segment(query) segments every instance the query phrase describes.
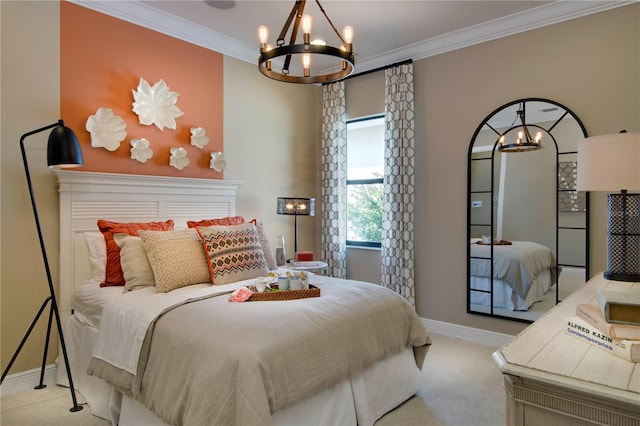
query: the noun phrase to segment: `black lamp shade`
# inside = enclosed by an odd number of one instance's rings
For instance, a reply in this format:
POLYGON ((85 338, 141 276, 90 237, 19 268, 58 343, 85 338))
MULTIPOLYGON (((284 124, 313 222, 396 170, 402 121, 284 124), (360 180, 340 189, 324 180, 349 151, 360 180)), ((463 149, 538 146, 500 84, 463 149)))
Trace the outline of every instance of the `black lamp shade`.
POLYGON ((290 215, 315 216, 315 198, 278 197, 277 202, 277 214, 290 215))
POLYGON ((73 130, 61 124, 53 128, 48 138, 47 157, 49 167, 74 167, 84 165, 83 157, 79 142, 73 130))

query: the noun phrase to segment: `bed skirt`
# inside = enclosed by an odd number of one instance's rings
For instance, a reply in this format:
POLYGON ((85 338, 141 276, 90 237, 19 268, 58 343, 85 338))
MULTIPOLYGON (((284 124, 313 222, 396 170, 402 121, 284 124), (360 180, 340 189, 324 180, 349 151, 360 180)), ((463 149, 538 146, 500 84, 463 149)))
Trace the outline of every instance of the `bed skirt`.
MULTIPOLYGON (((358 376, 347 379, 335 386, 272 415, 272 425, 299 425, 312 418, 316 424, 351 425, 372 425, 375 421, 412 396, 418 391, 420 384, 420 371, 416 365, 413 350, 409 348, 402 352, 375 364, 358 376)), ((106 382, 86 373, 97 336, 97 329, 81 323, 72 315, 65 325, 65 339, 75 387, 86 400, 94 415, 111 421, 113 425, 165 425, 156 415, 148 410, 133 398, 124 397, 106 382)), ((57 383, 68 387, 68 382, 63 364, 59 364, 57 370, 57 383)))
MULTIPOLYGON (((493 280, 494 289, 493 296, 493 307, 513 311, 526 311, 534 303, 542 300, 545 293, 552 287, 552 277, 549 270, 545 270, 536 276, 525 298, 520 297, 508 284, 503 281, 496 279, 493 280)), ((490 291, 492 282, 489 278, 483 277, 471 276, 471 296, 470 303, 489 307, 490 303, 490 294, 474 290, 479 290, 490 291)))

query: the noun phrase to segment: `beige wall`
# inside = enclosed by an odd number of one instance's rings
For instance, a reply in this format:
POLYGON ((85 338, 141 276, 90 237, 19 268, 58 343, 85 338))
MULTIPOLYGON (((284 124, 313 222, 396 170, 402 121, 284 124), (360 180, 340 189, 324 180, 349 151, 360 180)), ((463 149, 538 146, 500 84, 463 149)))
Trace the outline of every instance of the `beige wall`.
POLYGON ((227 162, 224 178, 244 181, 238 192, 237 211, 248 219, 256 217, 264 222, 273 249, 275 249, 275 237, 279 235, 285 236, 288 256, 293 256, 294 238, 294 217, 276 214, 276 197, 298 196, 316 198, 316 217, 298 217, 298 249, 320 252, 319 239, 321 199, 317 181, 320 168, 320 121, 321 89, 315 86, 287 84, 265 78, 252 64, 225 57, 224 64, 224 140, 225 158, 227 162))
MULTIPOLYGON (((591 135, 616 132, 620 129, 640 130, 640 5, 636 4, 470 47, 414 62, 416 101, 416 176, 418 221, 416 227, 416 276, 417 310, 421 317, 512 334, 522 329, 524 324, 466 314, 466 164, 468 145, 476 127, 486 115, 501 105, 515 99, 529 97, 540 97, 558 101, 574 111, 583 122, 591 135)), ((591 266, 594 274, 605 268, 605 196, 597 193, 592 199, 592 247, 591 266)))
MULTIPOLYGON (((56 122, 59 118, 60 95, 59 90, 59 8, 57 2, 24 2, 2 1, 1 6, 1 130, 0 137, 1 163, 1 248, 0 283, 1 312, 0 323, 2 366, 3 370, 42 303, 49 294, 20 153, 19 140, 22 134, 56 122)), ((43 132, 26 139, 25 145, 53 276, 57 278, 58 246, 58 202, 54 176, 46 166, 46 145, 48 132, 43 132)), ((47 316, 43 315, 12 369, 11 373, 37 367, 42 362, 47 316)), ((52 339, 48 358, 51 363, 56 357, 56 339, 52 339)))

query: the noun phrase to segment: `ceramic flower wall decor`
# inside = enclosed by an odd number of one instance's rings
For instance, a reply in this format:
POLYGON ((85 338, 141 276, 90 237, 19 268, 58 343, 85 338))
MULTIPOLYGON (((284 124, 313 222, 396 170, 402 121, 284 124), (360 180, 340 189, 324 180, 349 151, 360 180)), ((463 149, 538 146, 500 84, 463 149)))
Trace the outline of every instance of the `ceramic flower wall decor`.
POLYGON ((153 156, 153 152, 150 148, 150 144, 148 140, 144 138, 139 139, 131 139, 130 143, 132 147, 130 151, 131 153, 131 158, 140 162, 144 163, 153 156))
POLYGON ((152 86, 141 77, 137 90, 132 90, 134 98, 133 106, 133 110, 139 117, 139 122, 144 125, 149 125, 154 124, 160 131, 165 127, 175 130, 176 126, 175 119, 183 115, 183 112, 175 105, 179 94, 175 92, 170 91, 165 82, 161 79, 152 86))
POLYGON ((187 152, 184 148, 178 147, 172 147, 170 150, 171 154, 169 164, 176 169, 181 170, 189 165, 190 161, 187 156, 187 152))
POLYGON ((224 160, 224 156, 222 152, 213 152, 209 155, 211 155, 210 166, 210 168, 216 171, 216 172, 220 172, 225 169, 226 165, 226 161, 224 160))
POLYGON ((203 149, 209 142, 209 138, 206 135, 206 131, 201 127, 191 127, 190 132, 191 130, 191 145, 198 147, 199 149, 203 149))
POLYGON ((95 115, 91 115, 86 122, 86 129, 91 135, 91 143, 92 147, 102 147, 110 151, 114 151, 120 146, 120 142, 126 138, 127 133, 125 129, 126 125, 125 121, 120 117, 114 115, 112 110, 108 108, 99 108, 95 115))

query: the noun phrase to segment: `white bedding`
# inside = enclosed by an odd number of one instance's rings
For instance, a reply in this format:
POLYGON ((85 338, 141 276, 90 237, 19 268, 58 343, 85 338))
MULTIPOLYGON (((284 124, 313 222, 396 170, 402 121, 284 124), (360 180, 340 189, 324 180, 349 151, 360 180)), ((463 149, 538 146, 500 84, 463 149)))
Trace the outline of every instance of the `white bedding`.
MULTIPOLYGON (((360 376, 349 378, 320 394, 273 414, 272 424, 298 424, 311 418, 324 419, 331 424, 371 424, 388 411, 415 394, 418 388, 420 371, 416 366, 412 349, 408 349, 364 371, 360 376)), ((95 377, 86 375, 86 369, 98 337, 97 329, 75 315, 68 320, 65 329, 65 333, 72 366, 72 373, 77 387, 86 399, 95 415, 111 420, 114 424, 131 425, 138 425, 142 419, 155 419, 150 424, 163 424, 160 420, 134 400, 124 397, 110 385, 95 377)), ((98 305, 107 304, 111 298, 122 296, 121 288, 101 288, 94 283, 79 288, 83 307, 77 313, 100 312, 100 306, 90 306, 89 300, 95 301, 98 305)), ((67 376, 59 375, 58 382, 65 385, 67 376)))
POLYGON ((118 286, 110 287, 100 287, 100 282, 94 279, 90 279, 79 286, 74 294, 73 308, 73 314, 80 323, 96 328, 99 326, 103 308, 108 301, 123 294, 123 287, 118 286))
POLYGON ((520 297, 508 284, 501 280, 471 276, 470 304, 475 305, 474 310, 479 310, 482 312, 489 312, 488 308, 491 303, 491 289, 493 289, 493 308, 504 309, 511 311, 527 311, 533 304, 542 300, 545 294, 549 291, 552 286, 552 278, 549 270, 545 270, 536 276, 525 298, 520 297))
POLYGON ((470 304, 490 306, 491 294, 487 292, 493 292, 493 307, 510 310, 526 310, 534 303, 541 300, 543 295, 557 282, 556 260, 552 250, 535 242, 525 241, 514 241, 508 245, 493 245, 493 275, 491 275, 491 246, 478 244, 479 239, 470 239, 471 250, 470 269, 470 304))

